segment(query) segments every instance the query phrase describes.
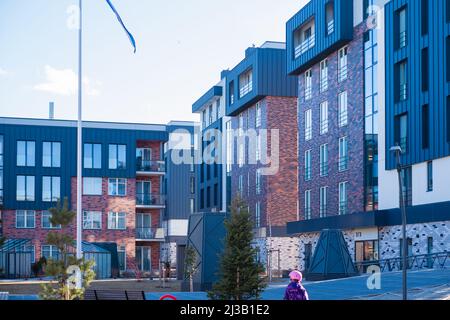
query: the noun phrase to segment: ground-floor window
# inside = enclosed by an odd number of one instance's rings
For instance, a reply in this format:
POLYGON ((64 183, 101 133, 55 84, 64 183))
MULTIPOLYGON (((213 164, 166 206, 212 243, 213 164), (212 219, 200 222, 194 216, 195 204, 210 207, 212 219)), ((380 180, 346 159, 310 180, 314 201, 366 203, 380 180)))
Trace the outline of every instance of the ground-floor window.
POLYGON ((151 247, 142 246, 138 246, 137 248, 136 246, 136 260, 138 267, 140 271, 149 272, 151 272, 151 247))
POLYGON ((126 269, 126 247, 124 246, 118 246, 118 254, 119 270, 121 271, 125 271, 126 269))
POLYGON ((355 244, 355 261, 358 262, 371 261, 378 260, 379 258, 379 247, 378 240, 368 240, 364 241, 356 241, 355 244))

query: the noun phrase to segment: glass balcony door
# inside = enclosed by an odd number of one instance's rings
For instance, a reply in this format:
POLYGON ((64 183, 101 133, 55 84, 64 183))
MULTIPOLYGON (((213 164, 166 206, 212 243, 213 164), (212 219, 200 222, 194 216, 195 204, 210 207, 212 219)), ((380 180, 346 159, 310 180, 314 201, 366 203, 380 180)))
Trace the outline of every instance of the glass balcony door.
POLYGON ((137 214, 136 217, 136 238, 139 239, 152 239, 153 237, 152 223, 152 219, 150 214, 137 214))
POLYGON ((136 249, 136 259, 137 265, 140 271, 147 272, 151 272, 151 247, 141 246, 137 246, 136 249))
POLYGON ((145 171, 146 168, 150 168, 152 159, 152 152, 151 148, 137 148, 136 151, 136 156, 138 171, 145 171))
POLYGON ((137 204, 140 205, 149 205, 151 202, 151 181, 138 181, 136 187, 137 204))

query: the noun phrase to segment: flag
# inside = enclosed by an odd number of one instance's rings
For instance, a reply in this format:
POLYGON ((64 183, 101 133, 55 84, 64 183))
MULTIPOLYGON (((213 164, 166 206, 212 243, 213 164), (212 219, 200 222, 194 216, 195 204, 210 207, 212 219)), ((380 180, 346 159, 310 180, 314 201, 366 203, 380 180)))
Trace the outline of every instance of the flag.
POLYGON ((106 0, 106 1, 112 10, 115 14, 119 22, 122 26, 124 30, 127 34, 132 45, 133 45, 134 49, 134 53, 136 53, 136 44, 135 40, 133 36, 129 31, 123 22, 119 14, 113 5, 110 0, 106 0))

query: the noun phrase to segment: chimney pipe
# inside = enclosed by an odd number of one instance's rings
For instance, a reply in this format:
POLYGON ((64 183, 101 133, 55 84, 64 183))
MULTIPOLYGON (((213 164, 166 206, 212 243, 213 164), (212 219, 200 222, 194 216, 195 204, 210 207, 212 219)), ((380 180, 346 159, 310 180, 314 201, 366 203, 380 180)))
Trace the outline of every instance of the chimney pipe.
POLYGON ((49 119, 52 120, 54 119, 54 102, 49 102, 49 119))

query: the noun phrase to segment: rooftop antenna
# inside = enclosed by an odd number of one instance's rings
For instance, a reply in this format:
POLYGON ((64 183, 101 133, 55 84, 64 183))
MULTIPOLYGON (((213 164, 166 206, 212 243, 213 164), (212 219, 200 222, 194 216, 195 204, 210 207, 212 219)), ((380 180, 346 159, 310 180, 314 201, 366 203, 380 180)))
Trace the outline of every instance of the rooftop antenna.
POLYGON ((52 120, 54 119, 54 102, 49 102, 49 119, 52 120))

